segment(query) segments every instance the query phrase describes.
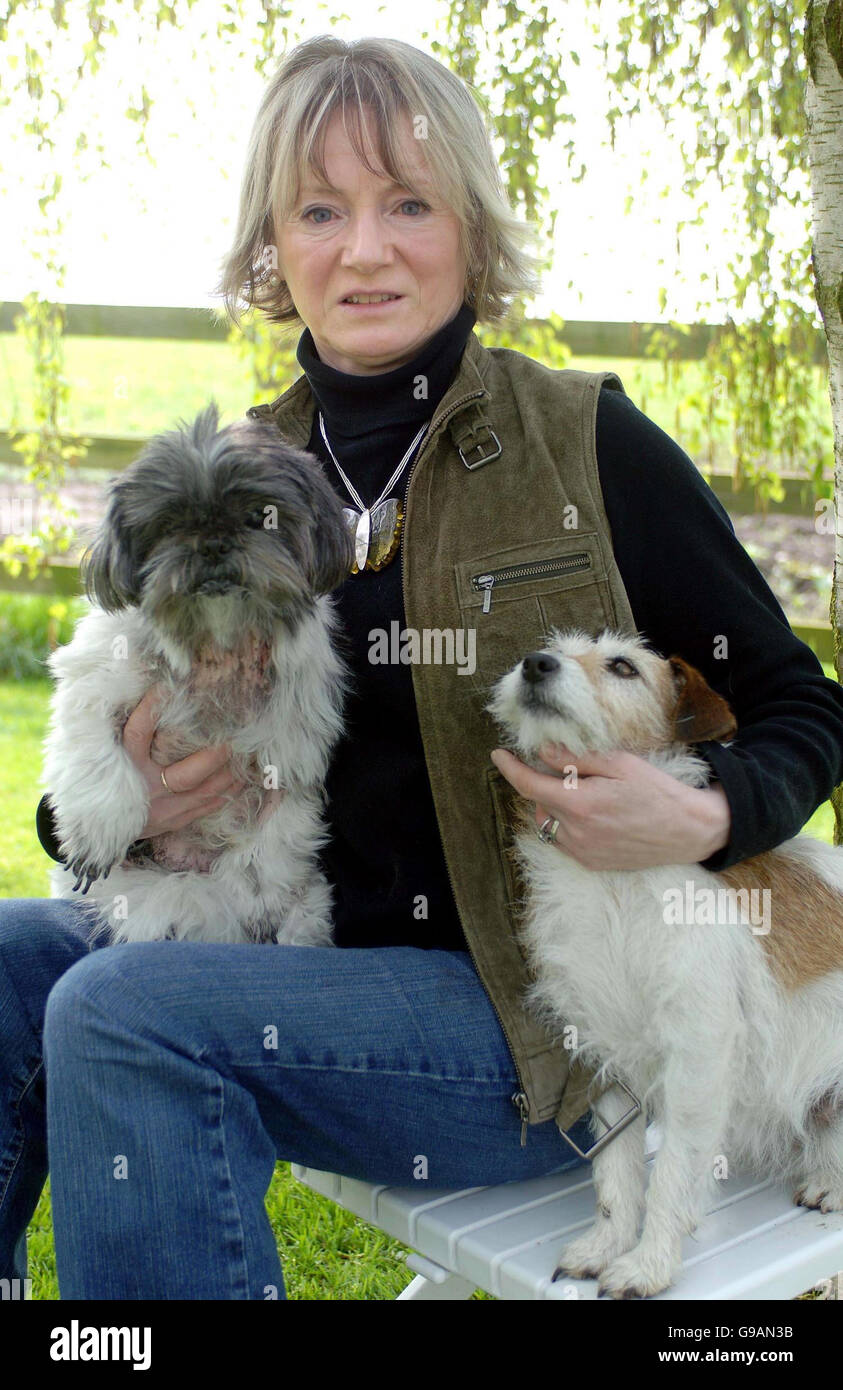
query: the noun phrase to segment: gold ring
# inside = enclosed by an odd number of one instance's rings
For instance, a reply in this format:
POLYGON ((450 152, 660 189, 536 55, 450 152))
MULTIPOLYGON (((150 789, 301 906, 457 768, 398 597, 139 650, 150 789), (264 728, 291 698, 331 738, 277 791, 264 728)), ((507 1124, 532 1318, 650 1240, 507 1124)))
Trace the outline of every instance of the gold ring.
POLYGON ((161 780, 166 790, 172 794, 172 789, 170 789, 166 781, 164 770, 162 767, 161 772, 161 780))

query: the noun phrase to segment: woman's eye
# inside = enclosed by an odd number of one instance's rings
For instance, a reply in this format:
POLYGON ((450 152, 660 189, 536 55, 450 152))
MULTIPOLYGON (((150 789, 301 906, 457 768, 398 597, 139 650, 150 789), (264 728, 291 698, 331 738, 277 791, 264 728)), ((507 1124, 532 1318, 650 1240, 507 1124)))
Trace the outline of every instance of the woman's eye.
MULTIPOLYGON (((318 213, 323 212, 331 214, 331 210, 324 207, 315 207, 308 210, 302 214, 303 219, 309 219, 313 213, 318 213)), ((318 222, 314 222, 313 225, 324 225, 324 222, 320 221, 318 222)))
MULTIPOLYGON (((302 215, 302 220, 310 220, 312 225, 326 225, 332 214, 332 210, 326 207, 320 206, 307 209, 302 215), (327 213, 327 218, 316 217, 316 214, 327 213)), ((418 216, 420 212, 429 211, 429 205, 418 199, 406 199, 398 206, 403 209, 411 205, 420 211, 414 215, 418 216)))
POLYGON ((627 678, 637 676, 639 673, 632 663, 623 658, 614 658, 608 663, 610 671, 614 674, 620 677, 627 678))

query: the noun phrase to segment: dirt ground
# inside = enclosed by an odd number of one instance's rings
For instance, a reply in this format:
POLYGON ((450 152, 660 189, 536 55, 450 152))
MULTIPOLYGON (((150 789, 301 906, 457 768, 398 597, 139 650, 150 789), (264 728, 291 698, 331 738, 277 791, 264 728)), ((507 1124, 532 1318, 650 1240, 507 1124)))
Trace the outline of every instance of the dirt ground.
POLYGON ((822 622, 828 621, 834 553, 834 534, 817 533, 813 517, 753 514, 732 518, 736 534, 766 579, 791 621, 822 622))

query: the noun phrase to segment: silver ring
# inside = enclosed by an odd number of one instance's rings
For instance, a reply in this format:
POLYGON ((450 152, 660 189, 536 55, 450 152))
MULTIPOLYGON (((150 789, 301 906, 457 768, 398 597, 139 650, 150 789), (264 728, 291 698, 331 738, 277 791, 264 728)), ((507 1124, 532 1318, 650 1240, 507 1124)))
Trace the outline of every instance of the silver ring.
POLYGON ((164 770, 162 767, 161 772, 161 780, 166 790, 172 794, 172 789, 170 789, 166 781, 164 770))
POLYGON ((555 837, 560 824, 559 820, 548 816, 537 831, 538 838, 543 842, 549 844, 556 843, 555 837))

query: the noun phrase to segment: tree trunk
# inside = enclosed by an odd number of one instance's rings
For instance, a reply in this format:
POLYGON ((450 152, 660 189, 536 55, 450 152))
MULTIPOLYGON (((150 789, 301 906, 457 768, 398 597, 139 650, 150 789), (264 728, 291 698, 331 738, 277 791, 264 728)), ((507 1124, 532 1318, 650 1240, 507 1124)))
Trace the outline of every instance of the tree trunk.
MULTIPOLYGON (((843 0, 809 0, 805 24, 804 47, 808 69, 805 106, 813 208, 812 260, 818 305, 824 323, 829 359, 829 388, 834 430, 835 552, 831 607, 835 664, 838 680, 843 682, 843 524, 843 0)), ((843 783, 832 794, 836 818, 835 843, 843 843, 843 783)))

